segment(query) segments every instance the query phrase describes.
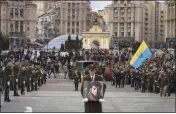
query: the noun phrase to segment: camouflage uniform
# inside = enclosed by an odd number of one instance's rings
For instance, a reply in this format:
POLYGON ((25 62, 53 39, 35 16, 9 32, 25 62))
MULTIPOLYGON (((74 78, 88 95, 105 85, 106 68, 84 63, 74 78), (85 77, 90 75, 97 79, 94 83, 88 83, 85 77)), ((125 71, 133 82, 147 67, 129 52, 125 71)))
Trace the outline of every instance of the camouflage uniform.
POLYGON ((20 82, 21 90, 21 94, 24 95, 25 94, 25 90, 26 76, 27 72, 25 67, 22 67, 20 74, 20 82))
POLYGON ((27 79, 27 92, 31 92, 31 82, 32 72, 32 68, 29 66, 27 69, 27 76, 26 74, 27 78, 26 81, 27 79))
POLYGON ((19 80, 19 69, 20 71, 18 64, 15 64, 13 68, 14 76, 13 83, 14 81, 14 96, 19 96, 18 92, 19 80))
POLYGON ((5 94, 4 101, 10 102, 11 100, 9 98, 10 86, 10 82, 12 71, 11 66, 7 65, 4 70, 4 78, 5 82, 4 80, 5 84, 4 82, 5 87, 4 85, 5 92, 4 96, 5 94))

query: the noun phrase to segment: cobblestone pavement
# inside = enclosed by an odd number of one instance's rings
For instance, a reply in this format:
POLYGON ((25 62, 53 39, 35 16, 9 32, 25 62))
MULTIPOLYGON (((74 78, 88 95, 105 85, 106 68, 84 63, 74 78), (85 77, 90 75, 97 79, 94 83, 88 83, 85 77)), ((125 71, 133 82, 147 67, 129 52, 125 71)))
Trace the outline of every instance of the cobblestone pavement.
MULTIPOLYGON (((9 103, 4 102, 3 99, 3 95, 1 99, 2 103, 2 107, 1 111, 4 112, 23 112, 26 110, 26 106, 32 107, 32 111, 35 112, 84 112, 84 105, 80 91, 74 91, 74 87, 73 80, 68 79, 64 79, 62 72, 55 80, 54 76, 47 80, 47 83, 40 88, 39 91, 35 91, 27 93, 18 97, 14 97, 12 90, 11 92, 10 99, 13 100, 9 103)), ((110 82, 106 82, 107 86, 107 90, 105 94, 105 100, 103 103, 103 112, 175 112, 175 95, 173 94, 169 97, 160 97, 159 94, 149 93, 142 93, 139 91, 134 91, 134 88, 128 87, 130 86, 125 86, 125 88, 114 88, 116 87, 110 85, 110 82)))

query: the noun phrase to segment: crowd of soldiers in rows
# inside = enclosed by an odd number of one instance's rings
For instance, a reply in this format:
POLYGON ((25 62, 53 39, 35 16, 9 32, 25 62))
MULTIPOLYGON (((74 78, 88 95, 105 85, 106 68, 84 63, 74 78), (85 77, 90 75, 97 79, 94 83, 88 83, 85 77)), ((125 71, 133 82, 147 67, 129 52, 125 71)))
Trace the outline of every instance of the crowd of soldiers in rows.
POLYGON ((138 69, 133 68, 129 63, 130 59, 131 59, 132 55, 130 51, 122 51, 118 53, 114 53, 106 50, 87 50, 82 52, 83 56, 83 60, 90 60, 99 61, 101 62, 100 69, 97 70, 97 74, 102 75, 106 81, 111 81, 113 86, 119 87, 120 88, 125 86, 123 85, 131 85, 131 87, 134 87, 134 90, 141 90, 141 92, 145 92, 147 91, 153 93, 160 93, 160 96, 168 96, 175 91, 176 78, 176 74, 175 61, 174 56, 167 53, 159 57, 152 56, 151 58, 144 62, 142 66, 138 69))
MULTIPOLYGON (((158 93, 162 96, 164 92, 165 97, 167 92, 170 97, 170 93, 174 91, 175 77, 175 72, 174 59, 168 59, 164 56, 160 58, 152 58, 143 64, 139 69, 135 69, 130 66, 129 62, 131 55, 131 51, 123 51, 116 53, 111 52, 107 50, 86 50, 82 49, 84 50, 74 51, 74 50, 62 55, 53 51, 52 52, 40 51, 37 56, 37 52, 32 53, 31 51, 27 51, 24 55, 24 51, 11 51, 4 55, 1 55, 0 63, 0 74, 4 76, 3 83, 3 88, 5 91, 5 101, 10 101, 9 97, 9 93, 10 89, 14 91, 14 96, 19 96, 18 89, 21 88, 21 94, 25 94, 25 86, 28 92, 33 91, 37 91, 41 85, 46 83, 47 75, 50 79, 51 74, 53 73, 55 78, 60 72, 60 68, 64 69, 65 75, 65 79, 67 74, 71 78, 70 74, 76 74, 70 72, 75 71, 75 62, 78 61, 91 61, 89 60, 99 61, 102 63, 100 68, 97 72, 97 74, 102 75, 106 81, 110 81, 117 87, 124 87, 125 84, 130 85, 135 88, 135 90, 141 89, 141 92, 145 92, 145 91, 158 93), (63 67, 65 65, 68 67, 63 67)), ((78 85, 80 77, 80 72, 79 77, 75 79, 75 89, 78 90, 78 85)))
POLYGON ((0 60, 0 67, 1 89, 2 93, 4 89, 4 101, 9 102, 11 101, 9 97, 10 90, 11 91, 13 91, 13 95, 16 96, 20 96, 19 91, 20 89, 21 95, 25 95, 25 91, 29 92, 34 91, 38 91, 39 87, 46 83, 47 75, 47 74, 41 65, 29 60, 28 60, 27 56, 24 58, 22 58, 23 54, 19 51, 15 52, 9 52, 9 53, 5 55, 1 55, 0 60))
POLYGON ((164 55, 163 57, 159 58, 151 58, 145 62, 143 64, 139 69, 136 69, 129 65, 129 62, 127 61, 121 62, 123 61, 113 64, 112 62, 112 66, 110 63, 108 66, 104 71, 104 76, 108 78, 112 77, 111 79, 112 85, 120 88, 122 87, 123 88, 125 84, 127 85, 131 85, 132 88, 133 86, 135 90, 137 90, 141 89, 141 92, 146 92, 146 89, 148 92, 155 93, 160 93, 160 96, 166 96, 166 95, 170 96, 171 93, 175 91, 176 77, 176 72, 175 63, 174 59, 166 59, 164 55))

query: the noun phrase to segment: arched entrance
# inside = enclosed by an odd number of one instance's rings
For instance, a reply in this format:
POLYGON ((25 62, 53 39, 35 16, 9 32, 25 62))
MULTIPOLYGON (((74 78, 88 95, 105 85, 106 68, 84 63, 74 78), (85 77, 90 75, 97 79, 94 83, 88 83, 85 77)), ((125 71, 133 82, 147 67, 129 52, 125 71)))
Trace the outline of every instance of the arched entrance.
POLYGON ((92 44, 91 48, 94 49, 98 49, 99 47, 99 42, 96 40, 92 42, 92 44))

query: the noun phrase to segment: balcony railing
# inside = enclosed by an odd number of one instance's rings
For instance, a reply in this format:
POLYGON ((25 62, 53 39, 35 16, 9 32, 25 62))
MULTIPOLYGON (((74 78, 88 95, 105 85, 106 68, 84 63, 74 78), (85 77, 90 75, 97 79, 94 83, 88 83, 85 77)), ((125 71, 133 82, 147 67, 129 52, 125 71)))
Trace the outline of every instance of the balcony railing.
POLYGON ((25 37, 25 35, 26 37, 25 32, 10 32, 10 37, 25 37))

